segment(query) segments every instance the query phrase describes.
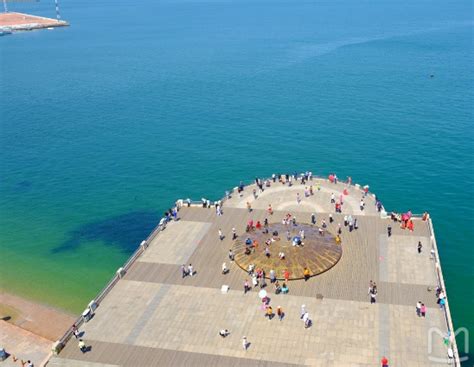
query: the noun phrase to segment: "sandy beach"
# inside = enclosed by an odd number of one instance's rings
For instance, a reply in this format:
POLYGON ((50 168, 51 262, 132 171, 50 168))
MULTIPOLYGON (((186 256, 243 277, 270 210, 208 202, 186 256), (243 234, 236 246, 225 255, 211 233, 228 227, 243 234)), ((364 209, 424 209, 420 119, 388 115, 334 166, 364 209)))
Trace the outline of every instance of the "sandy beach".
POLYGON ((2 362, 2 366, 21 366, 21 360, 25 361, 30 360, 37 366, 41 366, 47 359, 51 349, 52 343, 61 337, 64 333, 74 322, 77 317, 64 311, 45 305, 40 304, 2 291, 0 294, 0 347, 5 349, 10 355, 6 360, 2 362))

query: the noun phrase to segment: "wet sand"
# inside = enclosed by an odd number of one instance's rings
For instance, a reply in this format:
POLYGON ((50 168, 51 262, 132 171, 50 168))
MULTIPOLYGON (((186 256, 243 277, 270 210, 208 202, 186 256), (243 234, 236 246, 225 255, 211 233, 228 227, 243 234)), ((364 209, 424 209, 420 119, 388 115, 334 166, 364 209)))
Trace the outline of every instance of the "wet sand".
POLYGON ((37 366, 42 365, 48 358, 53 342, 60 338, 64 333, 74 322, 77 317, 64 311, 45 305, 40 304, 5 292, 0 292, 0 347, 4 348, 10 355, 2 364, 2 366, 21 366, 21 359, 25 361, 29 359, 37 366), (15 363, 13 357, 19 358, 15 363))

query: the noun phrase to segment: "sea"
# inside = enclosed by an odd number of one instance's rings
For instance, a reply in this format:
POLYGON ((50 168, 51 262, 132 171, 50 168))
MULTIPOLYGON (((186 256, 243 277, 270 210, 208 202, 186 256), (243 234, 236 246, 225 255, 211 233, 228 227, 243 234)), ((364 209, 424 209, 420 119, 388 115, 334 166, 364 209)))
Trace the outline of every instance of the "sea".
MULTIPOLYGON (((381 199, 388 210, 422 213, 428 210, 433 218, 454 325, 474 330, 473 205, 474 166, 473 161, 474 84, 473 1, 406 0, 211 0, 73 1, 59 0, 61 17, 71 23, 69 27, 0 36, 0 289, 75 313, 81 312, 156 225, 163 212, 178 198, 217 199, 240 182, 277 173, 311 170, 315 175, 326 176, 332 172, 369 187, 381 199)), ((54 0, 6 2, 10 10, 55 18, 54 0)))

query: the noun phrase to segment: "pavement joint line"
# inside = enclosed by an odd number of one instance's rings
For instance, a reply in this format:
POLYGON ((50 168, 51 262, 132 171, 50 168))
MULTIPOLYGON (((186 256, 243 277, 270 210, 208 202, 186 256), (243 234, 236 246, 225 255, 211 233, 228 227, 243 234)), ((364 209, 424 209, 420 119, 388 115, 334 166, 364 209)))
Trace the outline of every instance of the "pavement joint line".
POLYGON ((134 344, 136 340, 146 325, 154 311, 157 309, 160 303, 169 291, 171 289, 171 285, 163 284, 158 291, 144 311, 126 338, 125 341, 126 344, 134 344))

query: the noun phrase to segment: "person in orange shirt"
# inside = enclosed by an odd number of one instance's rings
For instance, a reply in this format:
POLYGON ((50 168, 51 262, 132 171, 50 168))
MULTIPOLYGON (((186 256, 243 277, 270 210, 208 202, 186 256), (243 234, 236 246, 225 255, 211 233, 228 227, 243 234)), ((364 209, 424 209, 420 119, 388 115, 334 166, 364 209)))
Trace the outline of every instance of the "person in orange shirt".
POLYGON ((288 282, 289 280, 290 273, 289 272, 287 268, 284 272, 284 275, 283 273, 285 281, 288 282))

